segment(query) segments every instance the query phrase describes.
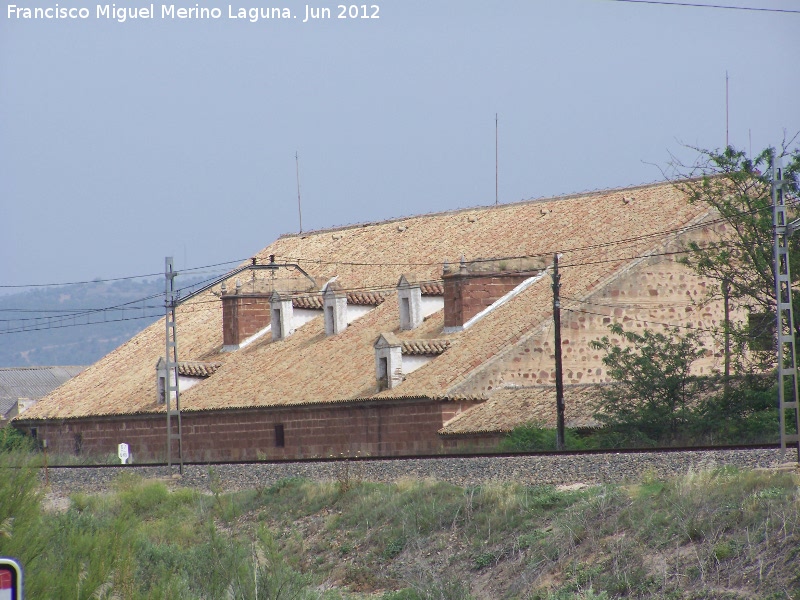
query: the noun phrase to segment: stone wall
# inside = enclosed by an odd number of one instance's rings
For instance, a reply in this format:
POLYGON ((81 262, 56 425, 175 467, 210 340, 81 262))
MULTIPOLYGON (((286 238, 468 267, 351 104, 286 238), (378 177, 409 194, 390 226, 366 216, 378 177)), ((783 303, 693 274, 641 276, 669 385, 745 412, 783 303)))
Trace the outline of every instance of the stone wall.
MULTIPOLYGON (((600 383, 611 381, 602 360, 604 353, 591 347, 591 342, 607 335, 615 343, 622 341, 610 333, 609 326, 617 322, 627 329, 640 334, 646 329, 664 333, 670 325, 679 325, 682 332, 699 331, 705 343, 706 356, 695 363, 696 374, 708 374, 721 370, 724 361, 721 347, 709 331, 721 326, 724 321, 722 300, 708 302, 708 284, 670 256, 658 256, 641 262, 585 298, 575 299, 566 296, 562 301, 562 351, 564 384, 600 383)), ((483 395, 508 385, 526 385, 555 384, 555 362, 552 325, 550 320, 542 327, 507 349, 478 370, 457 389, 458 393, 483 395)))

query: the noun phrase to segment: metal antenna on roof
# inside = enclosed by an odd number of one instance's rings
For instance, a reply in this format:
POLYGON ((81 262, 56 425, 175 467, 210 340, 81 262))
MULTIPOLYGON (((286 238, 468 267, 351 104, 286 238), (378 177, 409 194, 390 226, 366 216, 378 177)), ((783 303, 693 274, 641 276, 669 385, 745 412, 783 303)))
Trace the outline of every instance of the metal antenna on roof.
POLYGON ((729 86, 728 83, 729 79, 727 69, 726 72, 726 149, 729 145, 729 104, 728 100, 729 96, 728 91, 729 86))
POLYGON ((495 205, 498 206, 499 202, 499 190, 498 167, 498 115, 497 112, 495 116, 496 134, 496 146, 495 150, 496 160, 496 201, 495 205))
POLYGON ((302 233, 302 221, 301 200, 300 189, 299 166, 299 155, 296 151, 296 173, 297 183, 298 201, 299 223, 299 232, 302 233))

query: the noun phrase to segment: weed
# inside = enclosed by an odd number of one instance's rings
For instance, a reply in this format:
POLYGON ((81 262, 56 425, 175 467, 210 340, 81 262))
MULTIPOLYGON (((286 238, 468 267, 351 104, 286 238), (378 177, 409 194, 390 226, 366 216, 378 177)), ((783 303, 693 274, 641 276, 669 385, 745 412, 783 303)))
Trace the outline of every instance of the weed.
POLYGON ((402 552, 404 548, 406 543, 406 539, 401 536, 390 539, 386 545, 383 552, 383 556, 388 559, 392 559, 398 556, 402 552))
POLYGON ((474 570, 480 570, 490 566, 496 562, 497 558, 494 552, 483 552, 473 557, 473 566, 472 564, 474 570))

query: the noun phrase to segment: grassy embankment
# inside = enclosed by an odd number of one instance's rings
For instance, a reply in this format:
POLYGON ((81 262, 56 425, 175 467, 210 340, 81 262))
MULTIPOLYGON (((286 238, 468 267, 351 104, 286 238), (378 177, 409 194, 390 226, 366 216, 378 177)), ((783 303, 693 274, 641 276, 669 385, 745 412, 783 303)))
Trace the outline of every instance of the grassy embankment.
POLYGON ((28 599, 242 598, 247 599, 371 598, 387 600, 489 598, 585 599, 592 598, 800 598, 800 477, 790 473, 720 471, 696 473, 665 482, 647 478, 633 485, 588 487, 560 491, 554 488, 492 485, 466 489, 435 481, 404 481, 390 486, 361 482, 351 470, 330 484, 288 479, 274 486, 229 494, 213 488, 204 493, 122 474, 111 492, 101 495, 73 494, 67 510, 48 511, 37 476, 38 466, 28 458, 21 470, 7 467, 11 455, 4 455, 0 469, 0 554, 16 556, 25 564, 28 599))

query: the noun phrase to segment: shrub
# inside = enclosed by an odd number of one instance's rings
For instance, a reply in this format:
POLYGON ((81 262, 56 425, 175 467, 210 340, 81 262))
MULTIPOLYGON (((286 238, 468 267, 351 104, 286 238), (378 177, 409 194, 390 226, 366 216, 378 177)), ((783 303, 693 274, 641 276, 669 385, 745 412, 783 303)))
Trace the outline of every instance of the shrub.
POLYGON ((12 426, 0 427, 0 453, 19 452, 33 452, 36 448, 35 440, 29 436, 27 436, 12 426))
MULTIPOLYGON (((498 450, 502 452, 521 452, 556 451, 556 430, 544 428, 534 423, 529 423, 512 429, 499 444, 498 450)), ((569 429, 565 430, 565 447, 570 450, 582 450, 591 447, 586 438, 578 436, 574 430, 569 429)))

